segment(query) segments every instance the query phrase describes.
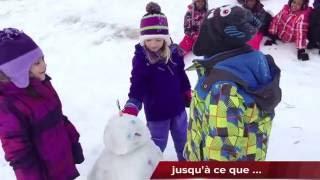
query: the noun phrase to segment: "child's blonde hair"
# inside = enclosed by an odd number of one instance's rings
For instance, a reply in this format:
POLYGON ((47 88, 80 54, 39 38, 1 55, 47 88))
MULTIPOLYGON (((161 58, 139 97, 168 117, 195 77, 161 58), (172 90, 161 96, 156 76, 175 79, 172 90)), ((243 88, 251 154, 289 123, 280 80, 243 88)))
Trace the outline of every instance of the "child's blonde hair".
MULTIPOLYGON (((163 41, 163 45, 160 49, 160 56, 165 59, 165 63, 166 65, 169 61, 171 57, 171 51, 166 41, 164 39, 163 41)), ((153 59, 148 55, 148 54, 147 52, 147 56, 149 60, 150 60, 152 64, 155 63, 153 59)), ((146 45, 144 45, 144 49, 145 48, 147 49, 146 45)))
POLYGON ((161 57, 165 58, 165 63, 166 65, 169 61, 171 57, 171 51, 168 45, 167 46, 167 42, 164 40, 163 46, 161 47, 160 52, 161 57))

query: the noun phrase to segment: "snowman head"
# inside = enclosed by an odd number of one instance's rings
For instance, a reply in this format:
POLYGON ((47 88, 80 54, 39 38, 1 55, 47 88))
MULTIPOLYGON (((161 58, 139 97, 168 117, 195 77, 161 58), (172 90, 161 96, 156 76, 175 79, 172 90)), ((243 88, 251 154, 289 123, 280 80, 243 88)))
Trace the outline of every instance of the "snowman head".
POLYGON ((143 122, 138 118, 134 116, 126 114, 121 115, 123 116, 116 115, 109 120, 104 132, 104 143, 107 149, 114 154, 120 155, 127 154, 142 146, 151 140, 151 135, 144 122, 143 122))

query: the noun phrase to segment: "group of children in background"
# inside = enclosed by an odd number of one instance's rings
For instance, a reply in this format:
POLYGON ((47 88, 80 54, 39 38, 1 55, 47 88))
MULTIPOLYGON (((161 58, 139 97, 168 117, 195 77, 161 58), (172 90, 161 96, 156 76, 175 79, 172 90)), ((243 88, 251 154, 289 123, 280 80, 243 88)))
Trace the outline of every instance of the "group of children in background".
POLYGON ((179 44, 179 45, 183 51, 184 55, 185 55, 190 52, 191 52, 193 44, 196 41, 199 34, 200 28, 201 23, 207 14, 208 10, 208 4, 207 0, 193 0, 192 4, 188 5, 188 9, 185 15, 184 20, 184 35, 183 39, 179 44))
MULTIPOLYGON (((277 15, 272 18, 270 14, 264 10, 261 4, 260 0, 242 0, 243 7, 250 9, 256 17, 260 19, 262 23, 261 31, 263 35, 268 37, 268 40, 263 45, 269 46, 276 43, 278 39, 284 42, 294 42, 297 49, 297 59, 304 61, 309 60, 309 56, 306 51, 306 49, 312 49, 316 48, 319 49, 319 55, 320 53, 320 49, 319 45, 320 41, 319 34, 320 26, 319 11, 319 0, 314 0, 313 6, 314 8, 309 7, 309 0, 289 0, 288 2, 277 15)), ((260 43, 262 39, 262 35, 258 33, 249 43, 252 47, 257 48, 260 43)))
MULTIPOLYGON (((151 133, 152 139, 163 152, 167 144, 169 132, 171 132, 178 160, 264 160, 266 151, 266 138, 270 133, 273 103, 270 113, 261 113, 255 114, 255 120, 247 119, 248 123, 254 123, 260 119, 266 121, 266 132, 255 132, 251 129, 247 129, 247 134, 256 133, 256 152, 252 152, 253 156, 246 154, 246 157, 233 154, 226 156, 225 151, 232 145, 221 143, 229 147, 221 147, 219 154, 208 154, 207 150, 211 148, 209 144, 201 144, 209 140, 202 141, 205 136, 238 134, 231 127, 207 127, 213 128, 211 133, 204 129, 200 129, 200 115, 203 111, 216 108, 217 104, 209 104, 210 108, 206 107, 199 107, 193 99, 196 95, 199 101, 202 95, 199 89, 192 93, 190 83, 185 72, 184 56, 194 48, 194 54, 216 59, 215 55, 243 47, 247 42, 255 49, 259 50, 263 35, 268 37, 265 45, 276 44, 277 39, 287 42, 296 42, 298 59, 305 60, 310 59, 305 49, 320 48, 320 28, 319 7, 320 0, 314 0, 314 9, 308 7, 309 0, 290 0, 274 18, 266 11, 259 0, 243 0, 243 7, 252 12, 253 18, 242 8, 236 7, 222 7, 211 12, 216 16, 208 19, 208 0, 193 0, 184 18, 184 31, 185 35, 179 46, 173 43, 170 37, 167 18, 162 12, 159 5, 151 2, 146 7, 147 12, 142 18, 140 24, 140 41, 135 47, 135 52, 132 62, 131 84, 129 92, 129 99, 121 112, 137 116, 143 105, 148 127, 151 133), (231 19, 218 26, 209 26, 223 21, 222 14, 234 17, 241 15, 243 24, 239 24, 235 19, 231 19), (193 107, 190 112, 191 118, 188 131, 188 120, 185 107, 189 107, 191 102, 193 107), (233 32, 242 33, 243 36, 234 35, 233 32), (252 28, 241 32, 240 28, 252 28), (229 22, 230 26, 223 27, 229 22)), ((50 77, 46 75, 46 67, 42 51, 31 38, 21 31, 12 28, 0 30, 0 136, 6 159, 13 168, 18 180, 66 180, 75 179, 79 174, 74 164, 80 163, 84 160, 78 134, 75 128, 62 111, 62 106, 58 96, 50 82, 50 77)), ((216 101, 220 92, 234 101, 232 97, 236 96, 243 100, 250 100, 241 103, 247 106, 242 108, 247 109, 246 113, 263 111, 265 107, 256 102, 254 98, 250 98, 251 93, 245 93, 246 89, 238 86, 231 82, 227 85, 217 83, 213 86, 211 103, 224 103, 227 108, 224 112, 218 112, 225 115, 227 125, 233 121, 226 112, 236 114, 242 110, 232 107, 232 113, 228 107, 227 98, 224 102, 216 101)), ((240 54, 230 54, 229 58, 236 56, 240 63, 242 54, 249 53, 246 57, 250 59, 260 59, 260 64, 266 67, 264 75, 257 74, 259 81, 249 84, 261 87, 274 80, 279 74, 270 62, 261 53, 253 52, 243 48, 240 54)), ((245 61, 244 68, 250 69, 249 62, 245 61)), ((210 110, 210 117, 219 116, 210 110)), ((237 144, 235 149, 241 148, 243 144, 237 144)), ((223 63, 219 65, 228 67, 228 63, 223 63)), ((217 142, 224 139, 210 139, 217 142)), ((231 68, 231 73, 239 70, 231 68)), ((242 118, 244 114, 237 116, 242 118)))
MULTIPOLYGON (((276 43, 277 40, 280 40, 284 42, 294 42, 297 49, 297 59, 304 61, 309 60, 309 56, 305 49, 319 49, 319 55, 320 53, 320 37, 319 33, 320 27, 320 9, 320 0, 314 0, 313 4, 313 8, 309 7, 309 0, 289 0, 288 2, 276 16, 272 18, 271 23, 269 18, 262 20, 259 18, 268 27, 268 31, 264 35, 268 37, 268 40, 263 45, 269 46, 276 43)), ((256 2, 256 4, 261 4, 259 0, 237 0, 245 7, 252 2, 256 2)), ((253 45, 254 48, 258 46, 253 45)), ((256 15, 254 11, 252 12, 256 15)), ((263 39, 261 37, 260 41, 263 39)), ((266 17, 270 17, 269 15, 266 17)))

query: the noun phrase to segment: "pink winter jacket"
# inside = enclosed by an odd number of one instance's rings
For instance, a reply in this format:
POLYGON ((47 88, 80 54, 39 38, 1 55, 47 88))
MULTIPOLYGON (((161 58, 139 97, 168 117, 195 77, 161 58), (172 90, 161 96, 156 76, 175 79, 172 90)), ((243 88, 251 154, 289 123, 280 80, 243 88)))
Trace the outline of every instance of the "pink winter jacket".
MULTIPOLYGON (((62 105, 59 98, 50 81, 50 77, 47 76, 45 80, 41 81, 36 79, 30 79, 30 87, 26 88, 18 88, 12 82, 0 83, 0 138, 5 155, 5 159, 10 163, 15 173, 17 180, 74 180, 79 174, 75 164, 81 163, 84 159, 81 146, 79 142, 79 134, 73 125, 62 112, 62 105)), ((6 180, 2 176, 1 180, 6 180)))
POLYGON ((307 40, 307 35, 309 23, 309 16, 312 9, 312 8, 309 7, 305 9, 295 12, 291 12, 289 5, 285 5, 281 11, 274 17, 271 23, 269 28, 269 32, 274 35, 277 35, 282 41, 287 42, 295 42, 298 49, 302 49, 306 48, 307 40))
POLYGON ((187 35, 191 37, 195 35, 198 36, 200 30, 200 26, 207 12, 207 8, 200 10, 195 9, 195 6, 193 2, 192 4, 188 5, 188 10, 185 15, 184 20, 184 31, 185 35, 187 35))

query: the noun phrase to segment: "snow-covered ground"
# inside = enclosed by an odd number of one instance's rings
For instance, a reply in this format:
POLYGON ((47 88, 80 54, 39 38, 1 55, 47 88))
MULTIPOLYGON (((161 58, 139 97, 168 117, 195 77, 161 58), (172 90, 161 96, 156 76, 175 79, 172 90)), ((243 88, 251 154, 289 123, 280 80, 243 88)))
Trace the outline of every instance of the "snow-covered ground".
MULTIPOLYGON (((45 53, 45 58, 48 65, 48 73, 53 79, 53 83, 62 100, 64 112, 79 130, 86 159, 84 163, 78 166, 81 175, 78 179, 85 179, 94 162, 103 148, 102 139, 103 130, 110 116, 118 112, 116 102, 118 98, 123 106, 127 98, 134 45, 138 42, 138 30, 140 19, 145 13, 145 6, 148 0, 133 1, 129 0, 42 0, 0 0, 0 28, 9 27, 15 27, 23 30, 32 37, 41 47, 45 53)), ((276 62, 282 69, 281 86, 283 93, 283 99, 276 111, 269 147, 268 160, 320 160, 320 147, 316 139, 320 136, 318 117, 320 104, 320 97, 316 94, 320 92, 320 56, 314 51, 309 53, 311 60, 306 62, 297 61, 295 48, 293 44, 284 44, 280 42, 277 46, 267 47, 262 46, 262 51, 273 55, 276 62)), ((156 0, 161 6, 163 12, 168 16, 170 32, 174 41, 179 42, 183 36, 183 18, 187 6, 192 0, 156 0)), ((12 169, 4 159, 4 154, 1 148, 0 153, 0 180, 15 180, 12 169)), ((287 0, 262 0, 266 8, 275 14, 280 10, 287 0)), ((173 144, 171 139, 164 155, 166 160, 176 160, 173 144)), ((230 3, 235 3, 237 0, 209 0, 210 8, 230 3)), ((196 76, 195 72, 187 72, 193 85, 195 84, 196 76)), ((192 54, 186 57, 186 64, 191 64, 192 54)), ((139 116, 144 119, 143 110, 139 116)))

